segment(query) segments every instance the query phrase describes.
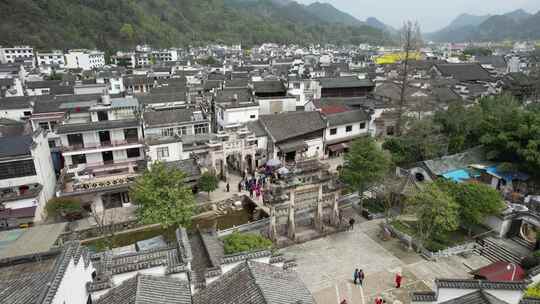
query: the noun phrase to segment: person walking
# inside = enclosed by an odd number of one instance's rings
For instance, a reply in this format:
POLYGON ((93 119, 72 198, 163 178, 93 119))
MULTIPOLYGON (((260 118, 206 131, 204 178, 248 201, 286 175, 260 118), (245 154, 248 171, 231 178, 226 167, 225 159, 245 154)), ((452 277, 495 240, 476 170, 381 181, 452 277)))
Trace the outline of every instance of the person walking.
POLYGON ((230 192, 230 186, 229 182, 227 182, 226 187, 226 192, 230 192))
POLYGON ((403 277, 401 273, 399 272, 397 272, 395 278, 396 288, 400 288, 402 283, 403 277))
POLYGON ((354 218, 350 218, 349 223, 349 230, 353 231, 354 229, 355 220, 354 218))
POLYGON ((242 181, 239 181, 238 186, 238 192, 240 193, 242 190, 242 181))
POLYGON ((253 198, 254 190, 252 186, 250 184, 249 188, 249 192, 250 198, 253 198))
POLYGON ((362 269, 361 268, 358 274, 359 284, 361 286, 363 286, 363 282, 365 277, 365 275, 362 269))
POLYGON ((356 285, 358 281, 359 277, 359 270, 360 269, 356 268, 353 274, 353 283, 356 285))

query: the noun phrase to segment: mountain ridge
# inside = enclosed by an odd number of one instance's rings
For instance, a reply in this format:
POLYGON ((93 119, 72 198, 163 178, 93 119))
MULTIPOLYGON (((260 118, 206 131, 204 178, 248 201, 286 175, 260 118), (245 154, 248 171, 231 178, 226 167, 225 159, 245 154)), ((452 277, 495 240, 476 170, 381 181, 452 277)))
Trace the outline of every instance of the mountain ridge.
POLYGON ((455 42, 478 41, 495 41, 525 39, 540 39, 540 12, 535 14, 531 14, 522 9, 518 9, 507 13, 498 15, 490 15, 478 16, 466 14, 462 14, 455 19, 446 27, 436 32, 428 34, 427 37, 438 42, 455 42))
POLYGON ((356 26, 333 23, 320 19, 298 2, 287 0, 96 0, 74 1, 70 0, 9 0, 0 2, 0 17, 3 21, 0 25, 0 45, 29 44, 39 49, 94 48, 113 50, 132 48, 137 44, 144 43, 160 47, 180 46, 194 44, 221 43, 251 45, 266 42, 307 44, 312 43, 357 44, 366 42, 383 43, 387 39, 381 31, 363 24, 356 26))

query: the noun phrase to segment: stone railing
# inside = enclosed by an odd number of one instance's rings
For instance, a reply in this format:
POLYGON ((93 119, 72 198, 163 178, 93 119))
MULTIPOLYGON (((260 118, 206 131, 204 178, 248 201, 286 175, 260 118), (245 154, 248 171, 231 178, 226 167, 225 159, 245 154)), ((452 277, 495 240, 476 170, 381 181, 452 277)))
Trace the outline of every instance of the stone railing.
POLYGON ((248 223, 227 229, 222 230, 218 231, 217 232, 218 237, 222 237, 233 233, 234 232, 246 232, 260 230, 267 227, 268 226, 270 222, 270 218, 265 218, 260 220, 248 223))
POLYGON ((414 249, 424 257, 429 260, 437 260, 438 258, 454 256, 454 255, 467 254, 473 253, 479 246, 476 242, 469 242, 451 247, 435 252, 430 251, 423 246, 420 241, 405 233, 395 228, 391 225, 386 223, 381 223, 382 229, 389 231, 392 235, 400 240, 407 250, 412 250, 414 249))

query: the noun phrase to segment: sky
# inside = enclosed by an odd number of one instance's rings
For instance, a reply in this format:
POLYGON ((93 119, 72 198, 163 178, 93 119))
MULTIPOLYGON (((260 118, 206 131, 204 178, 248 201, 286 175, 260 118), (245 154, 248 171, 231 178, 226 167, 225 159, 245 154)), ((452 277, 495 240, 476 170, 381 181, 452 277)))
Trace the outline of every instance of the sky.
MULTIPOLYGON (((521 8, 531 13, 537 13, 540 9, 540 0, 318 0, 320 2, 325 2, 330 3, 337 8, 354 16, 361 20, 373 16, 385 23, 397 28, 401 27, 404 20, 409 19, 418 20, 424 32, 431 32, 442 28, 449 24, 454 18, 463 13, 467 13, 475 15, 498 14, 506 13, 521 8)), ((307 4, 318 1, 317 0, 295 0, 298 2, 307 4)))

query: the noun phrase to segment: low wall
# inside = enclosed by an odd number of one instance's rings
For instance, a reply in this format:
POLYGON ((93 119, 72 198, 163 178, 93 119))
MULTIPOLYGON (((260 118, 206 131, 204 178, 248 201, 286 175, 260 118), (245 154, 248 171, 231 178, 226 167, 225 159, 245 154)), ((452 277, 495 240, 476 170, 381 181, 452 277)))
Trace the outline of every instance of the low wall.
POLYGON ((259 231, 267 228, 270 223, 270 218, 267 218, 241 225, 231 228, 223 230, 217 231, 217 237, 221 237, 232 234, 234 232, 248 232, 259 231))
POLYGON ((402 244, 409 250, 414 249, 427 259, 432 260, 436 260, 442 257, 447 257, 462 254, 469 254, 473 252, 477 249, 479 245, 475 242, 469 242, 451 247, 435 252, 430 251, 422 246, 420 242, 411 236, 401 231, 386 223, 382 223, 381 226, 388 231, 395 237, 399 239, 402 244))

